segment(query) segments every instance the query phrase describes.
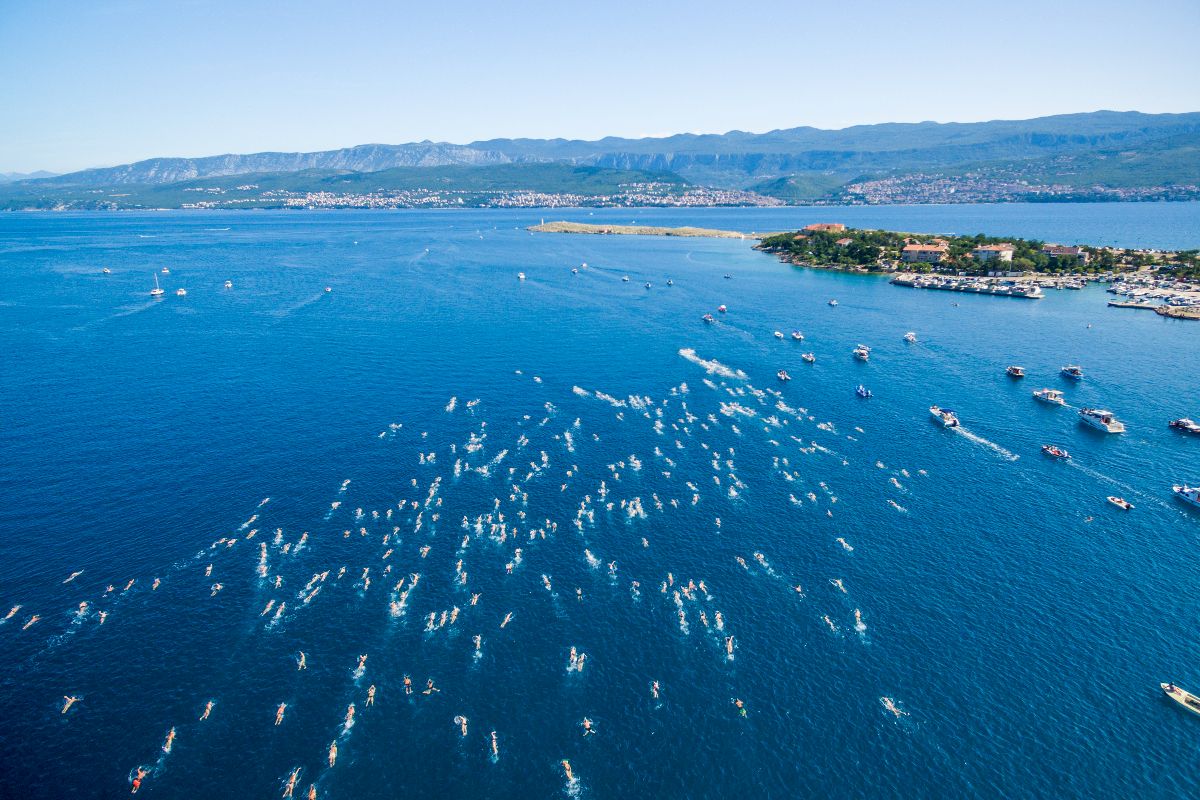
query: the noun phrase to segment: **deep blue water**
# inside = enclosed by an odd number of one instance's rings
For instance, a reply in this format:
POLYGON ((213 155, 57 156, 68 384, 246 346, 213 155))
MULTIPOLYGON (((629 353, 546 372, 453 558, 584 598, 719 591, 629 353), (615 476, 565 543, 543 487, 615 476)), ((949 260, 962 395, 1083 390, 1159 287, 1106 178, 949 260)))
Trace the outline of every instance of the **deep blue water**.
POLYGON ((1195 246, 1200 237, 1200 204, 661 211, 36 214, 0 216, 0 609, 22 606, 0 629, 0 797, 125 797, 135 767, 150 769, 139 796, 278 797, 293 770, 322 797, 813 797, 1185 797, 1200 794, 1200 769, 1191 758, 1200 724, 1158 693, 1163 679, 1200 691, 1200 648, 1194 626, 1200 587, 1193 556, 1200 518, 1170 496, 1171 483, 1200 480, 1200 441, 1167 430, 1168 418, 1200 415, 1199 324, 1107 308, 1100 287, 1029 301, 899 289, 877 278, 791 269, 737 241, 527 234, 523 227, 545 217, 781 230, 817 221, 1159 247, 1195 246), (1029 397, 1041 385, 1064 389, 1071 404, 1111 407, 1130 430, 1105 438, 1029 397), (943 431, 928 420, 931 402, 957 409, 965 430, 943 431), (1050 462, 1038 452, 1049 441, 1069 448, 1071 463, 1050 462), (1056 374, 1062 363, 1081 363, 1088 377, 1074 386, 1056 374), (457 607, 457 622, 426 632, 426 617, 457 607), (400 615, 395 583, 420 574, 400 615), (152 273, 165 265, 165 299, 151 300, 152 273), (567 670, 572 645, 588 655, 581 673, 567 670), (709 327, 699 317, 722 302, 730 311, 709 327), (850 359, 857 342, 874 348, 869 365, 850 359), (1126 514, 1104 502, 1111 493, 1138 505, 1126 514), (733 372, 709 374, 681 349, 733 372), (707 585, 689 598, 672 594, 691 579, 707 585), (771 337, 796 327, 808 338, 800 344, 771 337), (1025 365, 1024 382, 1003 376, 1008 363, 1025 365), (355 725, 342 733, 348 703, 356 703, 355 725), (502 531, 477 517, 504 514, 502 531), (62 715, 63 695, 82 699, 62 715), (421 696, 427 677, 442 691, 421 696))

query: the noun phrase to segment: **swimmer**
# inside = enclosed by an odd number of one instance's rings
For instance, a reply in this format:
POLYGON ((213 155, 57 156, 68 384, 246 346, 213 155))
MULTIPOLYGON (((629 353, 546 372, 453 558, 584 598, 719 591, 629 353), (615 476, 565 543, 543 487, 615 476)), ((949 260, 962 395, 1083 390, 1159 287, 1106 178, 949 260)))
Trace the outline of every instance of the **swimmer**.
POLYGON ((430 695, 435 692, 440 692, 440 689, 435 687, 433 679, 429 678, 427 681, 427 686, 425 690, 421 693, 425 695, 430 695))
POLYGON ((365 705, 368 706, 373 706, 376 692, 376 687, 373 683, 368 689, 367 697, 365 705))
MULTIPOLYGON (((212 565, 211 563, 206 566, 205 572, 205 577, 211 577, 212 571, 212 565)), ((111 591, 113 587, 109 586, 109 591, 111 591)))
POLYGON ((838 588, 841 592, 846 593, 846 590, 843 583, 842 579, 833 579, 829 582, 838 588))
POLYGON ((303 651, 299 651, 297 662, 297 670, 307 670, 306 655, 303 651))
POLYGON ((356 710, 354 703, 348 704, 348 706, 344 721, 345 728, 349 728, 352 723, 355 716, 356 710))
POLYGON ((481 645, 482 639, 481 635, 477 634, 472 638, 474 643, 476 652, 479 652, 481 649, 481 645))
POLYGON ((286 784, 282 797, 292 797, 300 774, 300 769, 298 766, 291 774, 286 784))
POLYGON ((797 584, 793 587, 796 594, 803 594, 802 584, 797 584))
POLYGON ((7 614, 3 619, 5 622, 9 620, 19 611, 22 606, 18 604, 18 605, 13 606, 7 614))
POLYGON ((508 612, 500 625, 501 630, 510 622, 514 612, 508 612))
POLYGON ((164 743, 162 747, 162 751, 169 754, 176 736, 176 730, 173 726, 168 733, 164 743))
POLYGON ((202 714, 199 718, 200 722, 208 719, 214 706, 215 702, 210 700, 206 704, 205 708, 202 714))
POLYGON ((100 624, 104 624, 108 614, 108 612, 104 611, 98 611, 99 619, 100 624))
POLYGON ((328 764, 330 768, 334 767, 337 757, 338 751, 336 739, 335 741, 331 743, 328 753, 328 764))
POLYGON ((136 579, 131 579, 125 586, 123 590, 123 591, 127 591, 133 586, 136 581, 136 579))
POLYGON ((655 680, 651 684, 651 688, 652 696, 656 701, 660 699, 660 686, 659 681, 655 680))
POLYGON ((496 731, 492 731, 490 735, 491 741, 491 747, 493 758, 498 758, 498 744, 497 735, 496 731))
POLYGON ((317 800, 317 792, 315 784, 311 784, 307 793, 307 800, 317 800))
POLYGON ((734 699, 733 703, 738 710, 739 715, 746 718, 747 712, 744 702, 740 699, 734 699))
POLYGON ((65 584, 69 583, 76 579, 79 575, 83 574, 84 570, 80 570, 73 573, 61 583, 65 584))
POLYGON ((881 704, 897 718, 908 715, 908 713, 897 706, 897 705, 893 699, 885 696, 880 698, 881 704))
POLYGON ((731 635, 726 637, 725 641, 726 651, 729 656, 733 656, 734 646, 734 637, 731 635))
POLYGON ((595 734, 592 721, 586 717, 581 721, 581 726, 583 729, 583 735, 584 737, 595 734))
POLYGON ((566 777, 568 782, 574 782, 574 778, 572 770, 568 760, 563 759, 561 762, 566 777))
POLYGON ((412 695, 412 682, 410 676, 404 674, 403 681, 404 689, 406 695, 412 695))
POLYGON ((63 698, 65 702, 61 710, 61 714, 66 714, 73 704, 77 702, 80 699, 76 696, 64 696, 63 698))
POLYGON ((360 671, 365 669, 365 663, 368 657, 366 654, 360 655, 356 671, 360 671))
POLYGON ((286 703, 280 703, 277 709, 274 725, 278 726, 280 725, 284 717, 285 712, 287 705, 286 703))
POLYGON ((577 586, 576 591, 577 600, 581 602, 583 598, 582 588, 578 587, 577 586))
POLYGON ((467 737, 468 723, 467 717, 460 715, 454 717, 454 723, 459 725, 463 737, 467 737))
POLYGON ((29 618, 21 630, 26 630, 40 620, 40 615, 35 614, 29 618))
POLYGON ((474 607, 477 603, 481 595, 480 593, 472 593, 471 598, 470 605, 474 607))
POLYGON ((133 779, 131 793, 137 793, 141 786, 143 779, 148 775, 148 771, 140 766, 136 768, 136 775, 133 779))
POLYGON ((214 583, 211 588, 211 592, 210 597, 214 596, 223 589, 223 584, 219 583, 214 583))
POLYGON ((157 589, 161 585, 161 581, 157 576, 152 583, 152 591, 157 589))

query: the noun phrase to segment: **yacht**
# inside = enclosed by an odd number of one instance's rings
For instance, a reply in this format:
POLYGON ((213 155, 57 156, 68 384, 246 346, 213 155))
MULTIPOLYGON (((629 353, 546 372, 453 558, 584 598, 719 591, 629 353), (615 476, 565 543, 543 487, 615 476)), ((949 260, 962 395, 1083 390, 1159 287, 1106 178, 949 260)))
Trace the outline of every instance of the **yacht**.
POLYGON ((916 332, 910 331, 905 333, 904 337, 904 341, 908 343, 916 343, 917 339, 916 332))
POLYGON ((780 331, 776 330, 773 334, 775 338, 780 339, 780 340, 784 339, 784 334, 780 331))
POLYGON ((111 274, 111 272, 110 268, 106 267, 105 266, 102 270, 102 274, 111 274))
POLYGON ((526 276, 524 272, 518 272, 518 280, 522 281, 526 280, 526 276))
POLYGON ((1112 412, 1105 410, 1084 408, 1079 411, 1080 419, 1085 423, 1107 433, 1124 433, 1126 429, 1123 423, 1116 419, 1112 412))
POLYGON ((940 407, 936 405, 932 405, 929 410, 932 416, 942 427, 949 428, 959 426, 959 421, 953 410, 940 407))
POLYGON ((726 313, 727 309, 726 305, 722 304, 717 307, 717 311, 720 313, 726 313))
POLYGON ((832 299, 828 301, 828 305, 832 307, 834 307, 838 306, 838 302, 836 299, 832 299))
POLYGON ((869 360, 870 354, 870 348, 860 344, 853 351, 853 356, 857 359, 865 362, 869 360))
POLYGON ((861 384, 857 386, 855 391, 856 395, 861 398, 868 398, 872 397, 872 392, 863 385, 861 384))
POLYGON ((1200 425, 1188 418, 1180 418, 1169 422, 1169 427, 1189 433, 1196 434, 1200 434, 1200 425))
POLYGON ((796 329, 791 332, 791 338, 795 341, 803 341, 804 337, 802 333, 796 329))
POLYGON ((781 369, 777 373, 777 378, 781 381, 790 381, 791 379, 790 375, 786 371, 781 369))
POLYGON ((182 297, 187 295, 187 290, 181 287, 176 290, 176 296, 182 297))
POLYGON ((702 318, 704 322, 710 324, 714 322, 714 317, 710 314, 705 314, 702 318))
POLYGON ((1034 398, 1045 403, 1062 406, 1066 405, 1062 391, 1046 388, 1032 392, 1034 398))
POLYGON ((1107 496, 1107 501, 1117 507, 1127 511, 1134 509, 1134 505, 1128 501, 1120 497, 1114 496, 1107 496))
POLYGON ((812 352, 801 354, 801 358, 806 362, 810 364, 815 363, 815 356, 812 352))
POLYGON ((154 275, 155 284, 155 288, 150 291, 150 296, 157 298, 163 296, 165 292, 159 285, 157 275, 154 275))
POLYGON ((1172 682, 1160 683, 1160 687, 1167 697, 1173 700, 1191 712, 1200 715, 1200 698, 1181 688, 1176 686, 1172 682))
POLYGON ((228 289, 232 289, 233 288, 233 284, 231 280, 226 280, 224 283, 224 288, 228 289))
POLYGON ((1077 365, 1068 365, 1061 368, 1061 374, 1066 377, 1073 380, 1081 380, 1084 376, 1081 367, 1077 365))
POLYGON ((1025 377, 1025 372, 1022 366, 1011 365, 1006 368, 1006 373, 1009 377, 1020 378, 1025 377))
POLYGON ((1062 448, 1052 445, 1043 445, 1041 449, 1044 454, 1056 459, 1069 459, 1070 455, 1069 452, 1062 448))
POLYGON ((1186 485, 1177 485, 1172 487, 1173 491, 1177 498, 1194 507, 1200 508, 1200 487, 1190 487, 1186 485))

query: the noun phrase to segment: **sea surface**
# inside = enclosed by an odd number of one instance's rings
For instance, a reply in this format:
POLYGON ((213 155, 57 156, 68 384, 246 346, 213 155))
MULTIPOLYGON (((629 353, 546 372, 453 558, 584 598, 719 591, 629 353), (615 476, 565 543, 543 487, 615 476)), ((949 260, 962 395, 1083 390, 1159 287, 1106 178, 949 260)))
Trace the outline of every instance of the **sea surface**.
POLYGON ((1103 287, 1053 292, 1040 301, 901 289, 875 277, 795 269, 750 249, 749 241, 534 234, 524 228, 545 218, 784 231, 813 221, 1166 248, 1200 245, 1200 203, 784 209, 16 214, 0 215, 0 615, 21 606, 0 628, 0 797, 126 797, 140 767, 140 796, 280 798, 295 774, 295 797, 515 797, 1164 798, 1200 796, 1200 720, 1161 696, 1160 680, 1200 691, 1199 516, 1171 496, 1172 483, 1200 480, 1200 440, 1167 429, 1169 418, 1200 415, 1199 324, 1106 307, 1103 287), (1080 406, 1111 408, 1129 429, 1108 437, 1078 424, 1080 406), (933 402, 956 409, 963 428, 944 431, 929 419, 933 402), (1030 397, 1041 386, 1063 389, 1070 408, 1048 408, 1030 397), (1043 443, 1067 447, 1071 461, 1043 458, 1043 443), (1083 382, 1060 378, 1065 363, 1083 365, 1083 382), (873 348, 869 364, 851 359, 858 342, 873 348), (1105 503, 1106 494, 1133 501, 1131 513, 1105 503), (1029 374, 1018 382, 1003 374, 1015 362, 1029 374), (150 299, 155 274, 168 294, 150 299))

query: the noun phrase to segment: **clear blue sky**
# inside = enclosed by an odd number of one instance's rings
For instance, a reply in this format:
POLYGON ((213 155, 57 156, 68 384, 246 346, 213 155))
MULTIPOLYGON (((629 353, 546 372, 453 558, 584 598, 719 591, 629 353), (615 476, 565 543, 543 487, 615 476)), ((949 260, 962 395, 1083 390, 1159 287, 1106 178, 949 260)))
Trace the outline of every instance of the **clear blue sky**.
POLYGON ((169 155, 196 156, 232 152, 329 149, 367 142, 454 141, 511 136, 588 138, 813 126, 834 127, 885 121, 969 121, 1105 109, 1155 112, 1200 110, 1200 3, 1196 0, 1084 0, 756 2, 617 0, 596 3, 450 0, 436 2, 105 0, 86 2, 0 1, 0 171, 70 170, 169 155))

